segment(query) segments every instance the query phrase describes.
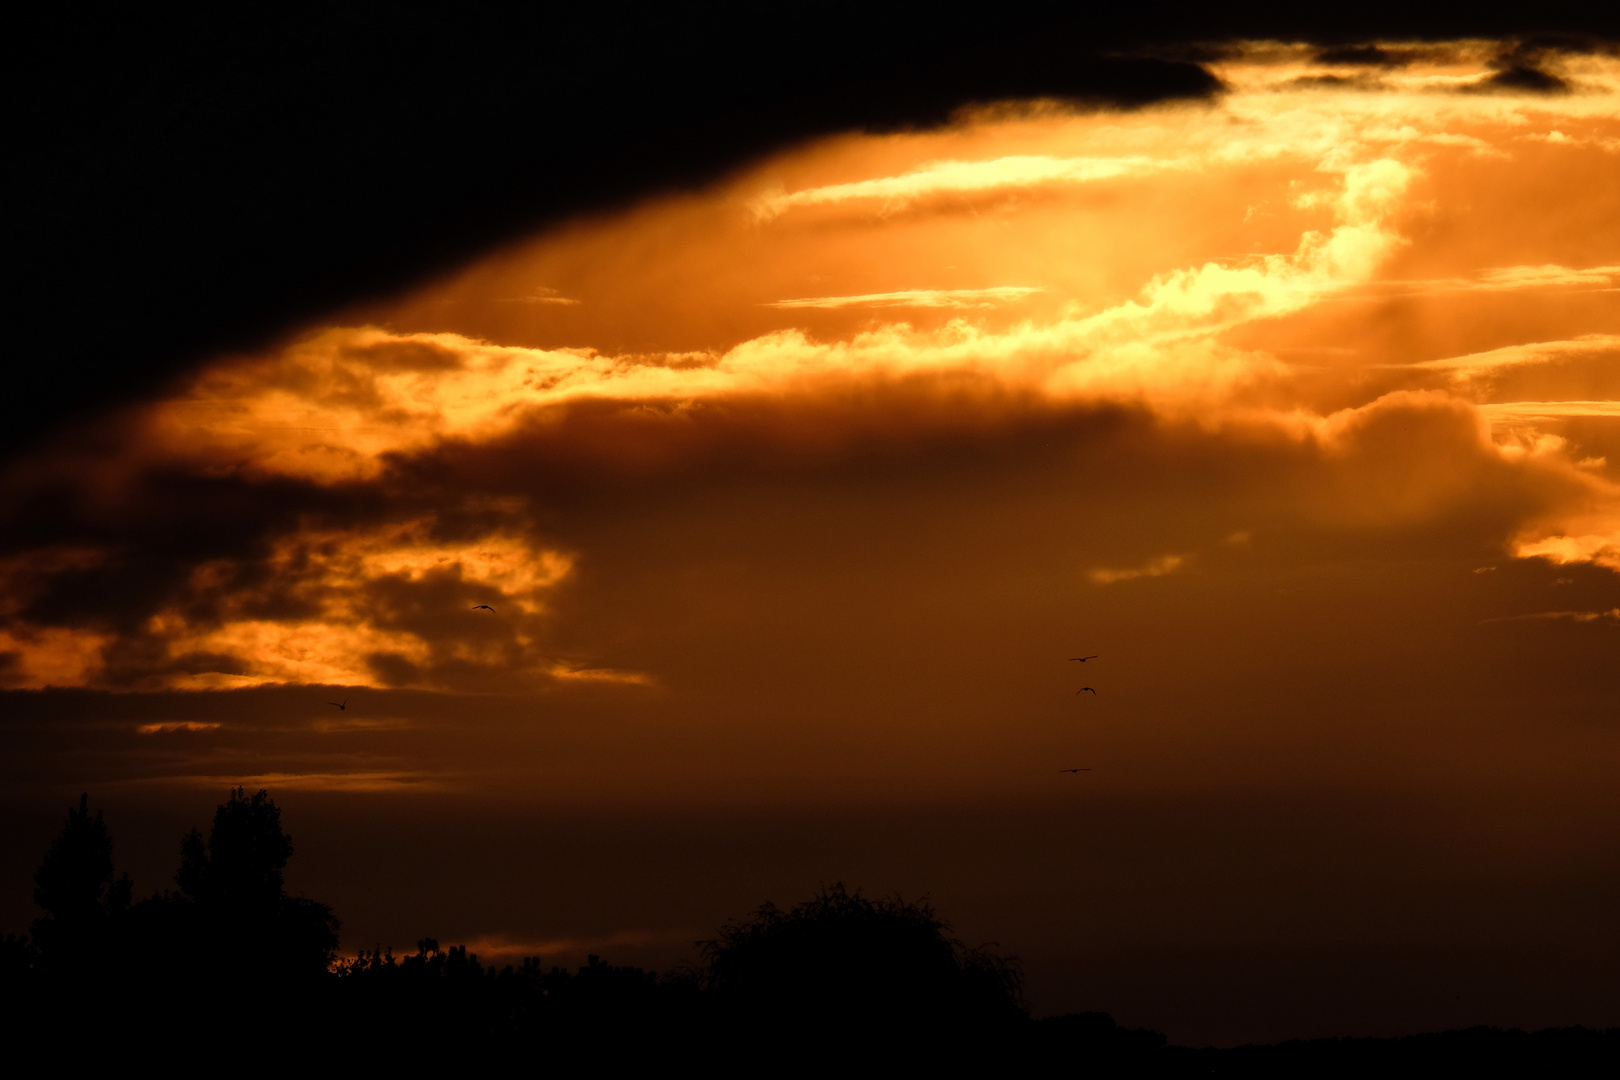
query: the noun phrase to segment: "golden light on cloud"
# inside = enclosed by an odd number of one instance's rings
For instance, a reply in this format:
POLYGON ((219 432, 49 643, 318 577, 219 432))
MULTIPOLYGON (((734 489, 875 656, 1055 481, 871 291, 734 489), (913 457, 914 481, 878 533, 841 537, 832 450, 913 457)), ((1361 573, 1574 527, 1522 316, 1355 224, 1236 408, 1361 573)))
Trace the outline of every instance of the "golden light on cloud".
POLYGON ((1146 577, 1157 577, 1172 573, 1181 567, 1185 560, 1179 555, 1166 555, 1151 560, 1139 567, 1124 569, 1097 568, 1092 570, 1089 575, 1090 580, 1100 585, 1146 577))
POLYGON ((856 201, 873 201, 886 213, 925 198, 949 193, 980 193, 1023 189, 1040 185, 1078 183, 1138 175, 1161 169, 1190 167, 1188 161, 1147 156, 1057 157, 1042 155, 1011 155, 980 161, 931 161, 899 175, 827 185, 792 192, 758 197, 749 204, 757 218, 768 220, 797 208, 856 201))
MULTIPOLYGON (((326 331, 276 356, 232 366, 202 379, 192 394, 155 412, 152 442, 180 456, 200 455, 223 466, 330 482, 378 475, 388 455, 422 451, 448 440, 494 439, 545 419, 547 412, 585 401, 690 404, 762 394, 814 395, 840 383, 926 376, 969 376, 997 391, 1032 394, 1057 402, 1122 400, 1179 412, 1229 406, 1240 389, 1284 373, 1271 356, 1224 345, 1219 335, 1233 327, 1300 311, 1327 295, 1365 281, 1401 239, 1383 224, 1412 178, 1411 166, 1383 157, 1338 165, 1333 190, 1313 193, 1308 205, 1328 212, 1327 229, 1306 229, 1288 254, 1265 254, 1154 273, 1135 296, 1090 312, 1071 298, 1052 320, 993 327, 957 318, 930 329, 894 322, 823 341, 792 327, 764 333, 717 353, 614 357, 591 351, 500 346, 451 332, 395 334, 369 327, 326 331)), ((967 291, 915 290, 771 303, 791 307, 864 307, 904 300, 918 307, 953 307, 961 299, 1026 297, 1046 286, 991 286, 967 291)))
POLYGON ((418 772, 351 771, 328 773, 303 773, 281 772, 248 774, 194 775, 175 778, 191 785, 213 789, 239 787, 292 791, 368 793, 408 791, 419 792, 443 790, 446 786, 444 779, 435 775, 418 772))
MULTIPOLYGON (((555 551, 537 550, 517 537, 492 534, 453 545, 431 539, 431 521, 413 521, 368 533, 304 530, 277 543, 267 559, 268 569, 283 585, 284 596, 309 610, 303 618, 254 618, 251 610, 264 597, 228 587, 235 567, 204 563, 192 574, 193 595, 151 616, 146 630, 155 639, 166 642, 169 656, 213 655, 237 658, 240 672, 210 671, 167 677, 166 684, 183 689, 219 689, 275 683, 369 686, 388 684, 378 671, 379 657, 398 668, 415 669, 448 659, 474 665, 511 666, 513 641, 520 649, 532 643, 521 629, 511 641, 462 640, 435 646, 407 626, 378 625, 388 606, 376 595, 379 584, 406 589, 439 581, 460 590, 460 595, 493 600, 505 611, 530 619, 544 612, 540 595, 568 574, 572 559, 555 551), (199 594, 220 595, 207 624, 198 627, 183 614, 183 606, 199 594)), ((433 682, 429 679, 393 679, 397 682, 433 682)))
POLYGON ((101 662, 102 650, 114 640, 109 634, 58 627, 40 627, 23 625, 0 632, 0 654, 10 658, 7 682, 13 687, 28 689, 52 686, 80 686, 92 681, 101 662))
POLYGON ((142 724, 135 727, 138 734, 145 735, 170 734, 181 732, 197 732, 218 730, 222 725, 218 722, 188 721, 178 721, 176 722, 162 722, 142 724))
MULTIPOLYGON (((299 512, 265 520, 238 551, 196 556, 131 614, 53 618, 44 584, 120 565, 117 544, 42 547, 9 555, 0 643, 8 685, 210 690, 277 684, 463 689, 500 674, 503 686, 672 687, 679 682, 612 655, 642 630, 610 632, 569 660, 555 655, 570 626, 552 601, 566 587, 609 589, 584 569, 624 538, 582 527, 569 535, 556 515, 627 477, 686 491, 700 476, 778 460, 815 470, 871 451, 961 438, 1010 439, 1069 417, 1129 417, 1168 439, 1213 439, 1211 454, 1268 454, 1301 476, 1253 498, 1314 528, 1371 529, 1477 514, 1481 552, 1620 570, 1620 488, 1610 463, 1620 411, 1620 59, 1599 53, 1546 53, 1539 90, 1505 79, 1491 43, 1382 46, 1383 64, 1337 64, 1301 46, 1251 44, 1214 66, 1228 91, 1212 101, 1123 112, 1074 110, 1052 103, 971 109, 941 130, 832 138, 767 159, 714 188, 578 223, 515 246, 417 293, 313 328, 274 350, 221 360, 131 421, 133 436, 85 492, 90 504, 113 505, 120 477, 174 475, 308 493, 299 512)), ((1205 573, 1198 539, 1172 529, 1111 539, 1076 563, 1092 586, 1205 573)), ((1248 529, 1254 505, 1208 526, 1209 545, 1248 529)), ((728 525, 715 519, 713 548, 725 548, 728 525)))
MULTIPOLYGON (((159 670, 136 678, 136 687, 213 690, 282 683, 359 686, 440 685, 434 667, 498 668, 511 673, 560 671, 552 661, 534 651, 534 632, 545 616, 544 594, 569 575, 573 558, 511 534, 491 532, 450 543, 433 535, 434 520, 426 517, 359 531, 301 527, 271 543, 255 568, 238 560, 209 560, 192 567, 183 587, 146 619, 141 631, 159 670), (442 625, 426 635, 412 616, 413 594, 432 594, 439 619, 458 619, 466 632, 446 637, 442 625), (477 622, 484 612, 501 620, 502 632, 494 638, 477 622)), ((114 638, 98 630, 24 626, 0 638, 12 655, 11 683, 21 688, 99 684, 99 654, 114 638)), ((639 681, 633 673, 568 673, 567 677, 639 681)))
POLYGON ((1537 540, 1520 542, 1514 545, 1514 554, 1521 558, 1542 558, 1558 564, 1588 562, 1614 570, 1620 570, 1620 535, 1607 529, 1602 532, 1571 536, 1557 535, 1537 540))

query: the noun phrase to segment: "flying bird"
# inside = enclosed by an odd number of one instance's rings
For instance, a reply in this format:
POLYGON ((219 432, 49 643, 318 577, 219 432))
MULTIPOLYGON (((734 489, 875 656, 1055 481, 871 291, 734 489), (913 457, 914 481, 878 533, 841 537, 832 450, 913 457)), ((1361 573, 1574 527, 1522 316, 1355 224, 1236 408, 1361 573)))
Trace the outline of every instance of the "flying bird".
POLYGON ((1081 692, 1091 692, 1096 697, 1096 692, 1093 688, 1087 687, 1083 687, 1079 690, 1077 690, 1077 694, 1081 692))
POLYGON ((1063 769, 1057 770, 1061 773, 1077 773, 1081 771, 1093 771, 1089 768, 1072 768, 1068 769, 1063 769))
POLYGON ((494 610, 491 606, 485 604, 481 604, 473 607, 473 610, 490 610, 493 614, 494 610))
POLYGON ((1090 659, 1097 658, 1101 654, 1094 654, 1090 656, 1075 658, 1068 658, 1072 661, 1084 662, 1090 659))
POLYGON ((346 703, 347 699, 344 699, 343 702, 327 702, 328 704, 336 706, 341 710, 346 710, 346 703))

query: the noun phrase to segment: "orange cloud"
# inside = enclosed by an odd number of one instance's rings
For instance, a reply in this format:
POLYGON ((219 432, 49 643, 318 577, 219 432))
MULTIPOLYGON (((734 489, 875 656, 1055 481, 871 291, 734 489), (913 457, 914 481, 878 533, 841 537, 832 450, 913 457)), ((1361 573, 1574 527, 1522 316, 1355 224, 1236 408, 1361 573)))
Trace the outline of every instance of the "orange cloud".
MULTIPOLYGON (((530 240, 414 295, 328 322, 259 355, 223 359, 131 421, 133 434, 83 486, 85 515, 112 514, 129 492, 177 474, 290 506, 183 560, 123 611, 53 610, 53 590, 117 564, 110 546, 67 535, 0 563, 0 678, 15 687, 90 685, 206 690, 286 683, 455 689, 473 686, 670 686, 671 680, 599 649, 557 649, 563 591, 608 586, 580 572, 610 542, 600 530, 548 538, 562 506, 589 505, 606 477, 654 476, 671 491, 703 485, 703 475, 791 461, 814 470, 883 445, 895 453, 947 439, 1028 439, 1045 426, 1131 416, 1144 441, 1210 438, 1221 454, 1266 456, 1271 499, 1297 520, 1337 529, 1396 528, 1472 513, 1484 552, 1617 568, 1620 528, 1605 425, 1620 415, 1610 371, 1620 333, 1612 303, 1620 244, 1620 60, 1599 54, 1545 54, 1565 92, 1547 94, 1502 83, 1495 44, 1471 42, 1439 47, 1384 43, 1376 75, 1299 45, 1251 43, 1217 66, 1229 91, 1217 101, 1123 113, 1038 108, 969 110, 940 131, 835 138, 765 160, 713 189, 655 203, 530 240)), ((1096 584, 1172 574, 1206 542, 1171 530, 1112 542, 1085 561, 1096 584)), ((1208 535, 1256 520, 1247 509, 1208 535)))
POLYGON ((512 666, 514 646, 521 652, 533 641, 521 627, 544 611, 542 595, 570 572, 571 558, 510 535, 489 534, 455 544, 433 540, 429 521, 416 521, 364 533, 303 530, 276 543, 265 567, 280 582, 279 593, 307 610, 301 617, 255 617, 258 594, 221 585, 231 568, 205 563, 194 571, 191 594, 219 595, 206 622, 189 618, 187 597, 151 616, 145 629, 150 636, 165 643, 169 657, 222 656, 235 668, 168 676, 165 683, 178 688, 216 689, 284 682, 372 687, 390 682, 433 682, 430 675, 388 679, 383 670, 421 671, 449 661, 476 666, 512 666), (482 599, 518 620, 514 637, 433 638, 400 618, 398 610, 379 595, 379 586, 408 592, 438 584, 462 600, 482 599))
POLYGON ((1093 582, 1102 585, 1145 577, 1157 577, 1172 573, 1179 569, 1185 561, 1183 557, 1176 555, 1166 555, 1151 560, 1139 567, 1128 569, 1110 569, 1100 568, 1092 570, 1088 576, 1093 582))
POLYGON ((310 772, 276 772, 245 775, 229 774, 196 774, 172 778, 170 782, 179 781, 190 785, 214 789, 226 789, 236 786, 292 791, 372 793, 385 792, 434 792, 446 790, 450 786, 444 778, 423 772, 357 772, 328 773, 310 772))
POLYGON ((848 381, 969 375, 1011 392, 1028 393, 1060 402, 1122 400, 1182 413, 1225 405, 1239 388, 1282 371, 1273 358, 1224 347, 1219 336, 1233 326, 1290 313, 1368 277, 1401 241, 1382 223, 1411 180, 1412 168, 1389 158, 1341 166, 1338 190, 1324 200, 1337 223, 1329 231, 1306 230, 1292 253, 1267 255, 1235 265, 1216 262, 1155 274, 1135 297, 1088 314, 1069 312, 1045 324, 1027 321, 997 331, 959 319, 928 331, 898 322, 826 342, 788 328, 742 341, 724 352, 665 358, 498 345, 449 333, 390 333, 374 327, 328 330, 270 358, 232 365, 204 377, 188 395, 155 411, 148 440, 176 457, 203 457, 209 466, 332 481, 377 476, 389 455, 417 453, 449 440, 489 441, 544 422, 546 413, 585 401, 690 403, 762 394, 813 395, 848 381))
POLYGON ((80 686, 92 682, 100 666, 102 650, 115 639, 111 634, 60 627, 45 627, 14 624, 0 632, 0 655, 6 662, 0 669, 0 679, 7 688, 22 689, 80 686))

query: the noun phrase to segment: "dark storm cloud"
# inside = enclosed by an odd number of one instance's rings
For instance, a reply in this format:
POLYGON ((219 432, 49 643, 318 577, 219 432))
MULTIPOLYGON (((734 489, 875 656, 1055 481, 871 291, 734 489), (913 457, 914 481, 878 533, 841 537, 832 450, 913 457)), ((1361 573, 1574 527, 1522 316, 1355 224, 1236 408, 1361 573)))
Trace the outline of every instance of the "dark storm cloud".
POLYGON ((1558 76, 1526 63, 1505 62, 1495 73, 1480 80, 1466 89, 1477 91, 1501 91, 1555 94, 1569 92, 1569 84, 1558 76))
POLYGON ((1488 63, 1494 73, 1469 86, 1468 90, 1554 94, 1569 93, 1574 87, 1559 71, 1564 56, 1613 54, 1617 45, 1599 38, 1574 34, 1549 34, 1525 36, 1507 41, 1488 63))
MULTIPOLYGON (((832 4, 805 18, 795 10, 447 7, 429 4, 264 5, 223 16, 109 9, 92 18, 39 6, 12 24, 13 205, 20 207, 8 238, 15 301, 10 348, 19 359, 0 422, 0 453, 10 454, 61 423, 133 397, 150 396, 212 353, 256 346, 345 303, 394 292, 510 237, 577 214, 711 179, 763 152, 818 133, 934 124, 965 103, 1032 97, 1131 105, 1214 92, 1217 83, 1198 63, 1223 51, 1191 44, 1241 38, 1335 42, 1522 34, 1525 12, 1474 7, 1444 11, 1397 3, 1307 9, 1293 4, 1026 5, 920 16, 908 7, 832 4)), ((1590 5, 1541 5, 1532 18, 1541 28, 1614 35, 1620 22, 1590 5)))
POLYGON ((185 12, 102 12, 95 20, 37 10, 12 30, 25 59, 17 82, 23 144, 14 146, 15 217, 9 255, 17 268, 12 347, 19 362, 0 426, 0 453, 10 453, 63 421, 161 390, 170 378, 216 352, 258 345, 336 306, 399 290, 495 244, 565 217, 709 180, 762 153, 817 133, 936 124, 964 103, 1020 97, 1074 98, 1123 106, 1212 93, 1216 82, 1195 65, 1097 55, 1121 34, 1047 11, 917 19, 897 10, 834 7, 806 20, 785 11, 518 8, 293 4, 204 18, 185 12))
POLYGON ((1382 67, 1399 67, 1411 62, 1411 58, 1399 51, 1389 49, 1373 44, 1335 45, 1319 50, 1314 58, 1318 64, 1382 67))
POLYGON ((1501 70, 1484 81, 1482 88, 1501 89, 1553 93, 1568 92, 1569 84, 1560 77, 1527 65, 1512 65, 1501 70))
POLYGON ((1360 74, 1347 76, 1331 74, 1301 76, 1286 84, 1291 87, 1306 88, 1318 87, 1325 88, 1346 88, 1353 87, 1365 89, 1374 89, 1380 85, 1376 77, 1360 74))

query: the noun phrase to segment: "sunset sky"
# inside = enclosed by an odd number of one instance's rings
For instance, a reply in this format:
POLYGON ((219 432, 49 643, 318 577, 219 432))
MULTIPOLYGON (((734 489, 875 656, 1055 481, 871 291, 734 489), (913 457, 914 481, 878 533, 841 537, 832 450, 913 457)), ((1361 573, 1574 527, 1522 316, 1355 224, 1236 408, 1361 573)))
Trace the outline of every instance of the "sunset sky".
POLYGON ((968 942, 993 941, 1023 958, 1035 1013, 1097 1008, 1188 1042, 1415 1031, 1469 1023, 1620 1025, 1620 112, 1620 55, 1467 41, 1332 49, 1250 42, 1202 59, 1220 93, 1131 111, 1031 100, 965 106, 944 126, 826 136, 752 162, 723 179, 519 237, 411 292, 345 306, 262 347, 218 356, 156 394, 61 429, 0 472, 0 768, 12 830, 0 912, 13 930, 32 918, 27 873, 78 791, 102 806, 139 894, 170 885, 178 837, 238 783, 271 790, 296 841, 291 884, 335 905, 348 950, 433 936, 497 955, 531 952, 670 967, 725 918, 832 883, 931 898, 968 942))

